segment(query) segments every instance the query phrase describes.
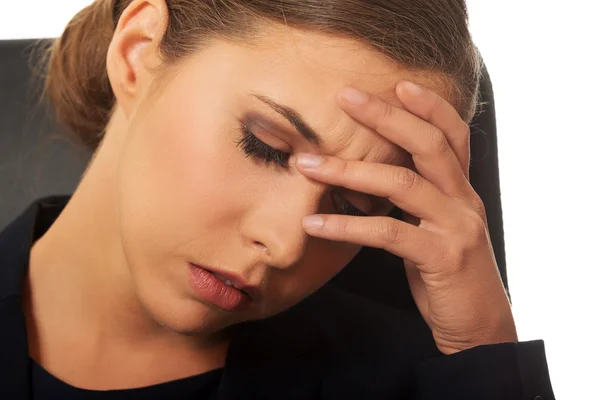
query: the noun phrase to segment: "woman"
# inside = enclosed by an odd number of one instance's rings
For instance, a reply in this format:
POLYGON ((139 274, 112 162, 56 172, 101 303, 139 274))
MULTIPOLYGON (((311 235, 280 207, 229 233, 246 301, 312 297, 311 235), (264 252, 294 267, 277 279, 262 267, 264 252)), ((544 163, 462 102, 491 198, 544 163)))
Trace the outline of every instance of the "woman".
POLYGON ((481 63, 468 31, 463 1, 309 1, 97 0, 73 19, 50 53, 46 89, 60 119, 96 152, 73 197, 35 203, 0 236, 2 275, 0 314, 7 327, 0 351, 2 398, 271 399, 553 399, 541 341, 519 343, 510 306, 493 258, 482 203, 468 182, 469 122, 474 114, 481 63), (393 310, 326 285, 363 246, 379 247, 404 258, 411 289, 421 315, 393 310), (395 206, 407 212, 404 222, 387 216, 395 206))

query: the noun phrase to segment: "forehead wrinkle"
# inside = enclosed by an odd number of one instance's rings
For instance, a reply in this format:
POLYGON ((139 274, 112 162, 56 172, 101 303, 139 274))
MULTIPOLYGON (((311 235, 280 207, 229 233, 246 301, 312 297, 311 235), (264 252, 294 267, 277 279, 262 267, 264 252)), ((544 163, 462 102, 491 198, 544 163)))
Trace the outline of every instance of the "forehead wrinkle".
POLYGON ((396 84, 391 87, 387 86, 386 88, 373 93, 374 95, 387 102, 395 106, 401 106, 401 103, 396 93, 396 84))
POLYGON ((397 166, 406 166, 410 164, 409 162, 410 154, 409 154, 398 146, 390 142, 390 146, 381 147, 375 151, 372 157, 373 158, 369 157, 368 161, 376 163, 379 163, 397 166))
POLYGON ((357 122, 352 125, 352 130, 347 134, 342 133, 343 137, 342 145, 335 148, 331 155, 344 159, 386 164, 401 166, 408 165, 408 161, 411 156, 407 152, 372 129, 357 122))
POLYGON ((400 166, 409 165, 409 160, 412 156, 405 150, 395 143, 384 137, 372 128, 358 123, 355 133, 356 136, 362 132, 367 136, 367 138, 369 145, 367 150, 361 159, 365 161, 400 166))
POLYGON ((339 117, 331 128, 327 129, 328 134, 323 135, 324 139, 324 154, 337 157, 357 160, 398 165, 405 163, 408 153, 392 142, 385 138, 380 134, 368 126, 364 125, 347 114, 343 110, 339 109, 339 117))
POLYGON ((335 106, 333 112, 339 115, 335 118, 335 122, 328 128, 323 130, 323 134, 322 136, 324 140, 323 152, 325 155, 338 156, 347 151, 352 143, 352 139, 355 135, 355 133, 358 128, 358 124, 351 118, 339 107, 335 106))
POLYGON ((385 139, 383 141, 379 141, 373 146, 372 150, 368 152, 362 160, 368 162, 385 164, 399 166, 407 165, 407 161, 410 156, 397 145, 385 139))

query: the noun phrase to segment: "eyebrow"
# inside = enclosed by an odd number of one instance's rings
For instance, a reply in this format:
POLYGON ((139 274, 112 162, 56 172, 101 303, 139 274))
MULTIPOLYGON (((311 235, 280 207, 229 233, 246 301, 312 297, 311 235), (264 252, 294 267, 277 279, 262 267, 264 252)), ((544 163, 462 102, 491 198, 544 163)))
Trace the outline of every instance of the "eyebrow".
POLYGON ((282 116, 305 138, 316 146, 320 148, 323 142, 320 137, 300 115, 297 111, 290 107, 280 104, 264 95, 256 93, 252 93, 253 96, 267 105, 276 112, 282 116))

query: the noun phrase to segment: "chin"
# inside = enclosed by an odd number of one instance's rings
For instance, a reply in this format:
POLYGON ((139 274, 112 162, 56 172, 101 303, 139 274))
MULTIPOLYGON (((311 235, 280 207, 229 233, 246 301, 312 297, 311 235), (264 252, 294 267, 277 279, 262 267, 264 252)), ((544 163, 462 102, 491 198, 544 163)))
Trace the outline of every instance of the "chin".
POLYGON ((148 305, 147 309, 152 317, 160 326, 169 331, 188 336, 217 336, 221 333, 228 327, 235 323, 234 316, 226 312, 222 311, 211 305, 203 303, 194 299, 188 299, 186 300, 181 300, 168 304, 164 302, 157 304, 148 305))

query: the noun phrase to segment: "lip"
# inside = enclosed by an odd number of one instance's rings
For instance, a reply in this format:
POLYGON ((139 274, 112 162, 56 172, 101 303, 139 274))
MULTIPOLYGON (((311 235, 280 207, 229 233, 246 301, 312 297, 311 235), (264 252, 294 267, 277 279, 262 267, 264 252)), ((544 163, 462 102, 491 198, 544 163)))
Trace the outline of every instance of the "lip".
MULTIPOLYGON (((261 298, 261 291, 259 287, 246 282, 243 278, 238 275, 225 271, 221 271, 214 268, 206 266, 193 263, 189 262, 190 266, 194 268, 198 268, 203 269, 209 272, 214 275, 217 275, 225 279, 230 281, 235 287, 234 289, 240 291, 253 302, 258 302, 261 298)), ((227 287, 231 287, 224 284, 220 279, 215 277, 217 279, 227 287)))
POLYGON ((242 291, 236 288, 227 285, 208 270, 200 266, 189 264, 189 283, 196 296, 214 305, 222 310, 229 312, 241 311, 248 308, 252 304, 252 299, 242 291))
POLYGON ((259 287, 251 284, 243 280, 243 278, 239 276, 229 272, 221 271, 215 269, 211 267, 207 267, 201 266, 205 269, 212 273, 220 276, 232 282, 234 286, 238 289, 243 290, 252 300, 256 302, 260 300, 261 294, 259 287))

